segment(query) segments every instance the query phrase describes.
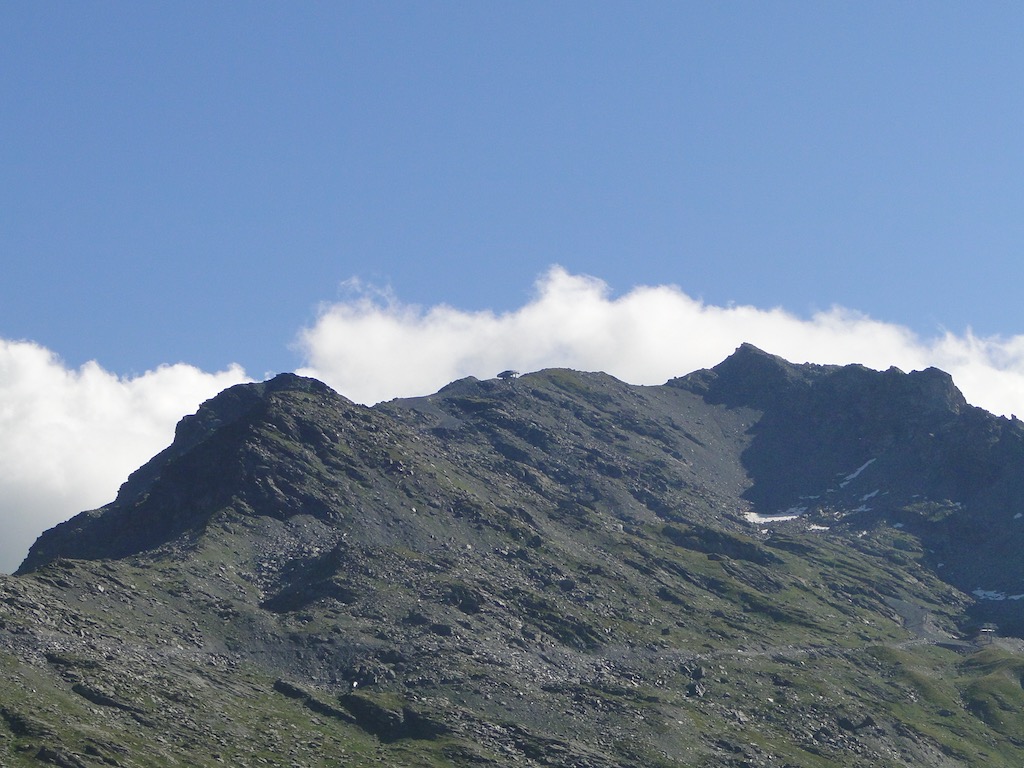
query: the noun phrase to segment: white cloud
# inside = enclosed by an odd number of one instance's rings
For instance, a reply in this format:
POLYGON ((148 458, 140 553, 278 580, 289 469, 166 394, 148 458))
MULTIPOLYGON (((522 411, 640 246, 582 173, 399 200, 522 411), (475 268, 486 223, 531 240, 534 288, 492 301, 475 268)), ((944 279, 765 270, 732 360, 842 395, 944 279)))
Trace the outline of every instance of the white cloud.
POLYGON ((920 338, 905 327, 876 320, 848 309, 834 308, 803 319, 781 309, 707 305, 673 286, 638 287, 617 298, 602 281, 554 267, 538 280, 534 297, 521 308, 504 314, 463 311, 442 305, 426 309, 404 304, 388 293, 355 285, 353 299, 323 307, 315 324, 300 333, 298 343, 308 365, 299 372, 320 378, 353 400, 369 403, 391 398, 431 393, 452 380, 470 375, 487 378, 506 368, 530 371, 550 367, 602 370, 631 383, 656 384, 699 368, 716 365, 744 341, 795 362, 843 364, 857 362, 880 370, 894 365, 908 371, 935 365, 950 373, 969 401, 1000 414, 1024 413, 1024 337, 989 338, 941 333, 930 339, 920 338))
POLYGON ((67 368, 51 351, 32 343, 0 340, 0 530, 0 572, 14 571, 39 533, 77 513, 109 502, 130 473, 171 442, 176 422, 225 387, 245 380, 245 373, 238 367, 211 374, 183 364, 165 366, 132 378, 117 377, 92 361, 75 370, 67 368))

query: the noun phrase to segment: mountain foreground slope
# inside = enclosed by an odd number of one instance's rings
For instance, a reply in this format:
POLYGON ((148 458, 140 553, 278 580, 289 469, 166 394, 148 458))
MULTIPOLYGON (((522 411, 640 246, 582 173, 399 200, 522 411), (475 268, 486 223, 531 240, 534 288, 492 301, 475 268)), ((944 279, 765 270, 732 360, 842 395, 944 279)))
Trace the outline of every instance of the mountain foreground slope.
POLYGON ((363 408, 316 381, 289 375, 226 390, 179 424, 173 444, 128 478, 115 501, 41 535, 16 575, 0 578, 0 765, 112 766, 780 766, 1020 766, 1024 760, 1024 665, 1024 424, 970 407, 945 373, 795 365, 745 344, 720 365, 651 388, 627 385, 607 375, 555 369, 509 379, 457 381, 433 395, 363 408))

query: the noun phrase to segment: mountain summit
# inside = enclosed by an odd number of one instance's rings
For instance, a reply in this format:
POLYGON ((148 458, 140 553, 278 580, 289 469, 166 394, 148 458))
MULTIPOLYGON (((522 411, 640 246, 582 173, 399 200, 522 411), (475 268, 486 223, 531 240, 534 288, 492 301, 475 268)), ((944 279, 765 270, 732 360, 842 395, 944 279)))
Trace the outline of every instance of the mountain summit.
POLYGON ((173 444, 128 478, 113 503, 78 516, 39 537, 16 576, 0 579, 0 656, 8 686, 0 695, 0 763, 7 765, 231 765, 817 766, 1019 765, 1022 759, 1024 591, 1024 425, 969 406, 945 372, 793 364, 745 344, 721 364, 653 387, 630 386, 605 374, 558 370, 488 380, 462 379, 429 396, 362 407, 314 380, 291 375, 227 389, 180 423, 173 444))

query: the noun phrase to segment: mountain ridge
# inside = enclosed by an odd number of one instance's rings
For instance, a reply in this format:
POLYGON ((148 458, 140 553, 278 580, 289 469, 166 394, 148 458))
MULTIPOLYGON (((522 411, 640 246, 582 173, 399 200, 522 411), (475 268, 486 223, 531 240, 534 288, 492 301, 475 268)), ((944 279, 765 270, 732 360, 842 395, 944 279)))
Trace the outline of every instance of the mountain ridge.
POLYGON ((361 407, 315 381, 290 374, 225 390, 180 423, 173 443, 129 478, 112 504, 80 515, 39 537, 16 576, 0 580, 0 665, 12 683, 0 699, 0 759, 16 765, 288 764, 643 766, 1016 765, 1020 759, 1024 665, 1019 641, 1024 575, 1019 562, 1023 426, 968 405, 945 372, 793 364, 746 344, 719 365, 655 386, 631 386, 604 374, 552 369, 505 380, 463 379, 427 396, 361 407), (975 636, 985 623, 998 623, 1004 637, 993 643, 975 636))

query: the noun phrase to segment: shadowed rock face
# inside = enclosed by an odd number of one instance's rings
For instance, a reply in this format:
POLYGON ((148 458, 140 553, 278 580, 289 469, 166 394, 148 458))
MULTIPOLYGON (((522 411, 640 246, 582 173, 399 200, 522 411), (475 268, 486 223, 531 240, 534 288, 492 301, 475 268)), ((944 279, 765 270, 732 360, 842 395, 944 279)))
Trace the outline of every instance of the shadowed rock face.
POLYGON ((945 373, 792 364, 745 344, 720 365, 653 387, 630 386, 603 374, 556 370, 486 381, 463 379, 430 396, 360 407, 316 381, 291 375, 226 390, 180 423, 173 444, 128 478, 113 504, 78 516, 39 537, 17 576, 0 580, 0 666, 9 685, 0 694, 0 765, 89 765, 260 764, 617 766, 822 765, 1020 765, 1024 660, 1011 640, 975 647, 974 632, 984 622, 998 622, 1002 636, 1021 631, 1024 591, 1023 426, 969 406, 945 373))
POLYGON ((299 398, 313 400, 333 412, 352 404, 321 382, 284 373, 267 382, 232 387, 205 403, 197 413, 179 422, 173 444, 133 474, 124 483, 115 502, 101 509, 84 513, 46 532, 34 545, 19 572, 25 572, 57 557, 96 559, 127 557, 201 530, 213 513, 228 506, 239 493, 261 513, 281 516, 288 508, 310 511, 322 505, 315 498, 300 491, 287 497, 277 484, 288 484, 288 476, 303 471, 296 465, 308 448, 298 445, 305 438, 314 449, 321 429, 308 417, 288 414, 281 403, 299 398), (268 450, 261 437, 264 431, 289 432, 288 439, 295 441, 296 456, 268 450))
MULTIPOLYGON (((708 401, 735 407, 754 404, 763 411, 741 460, 753 483, 743 496, 764 512, 781 512, 791 508, 822 508, 842 514, 846 526, 872 525, 882 520, 905 527, 919 537, 933 566, 943 563, 941 576, 968 593, 983 584, 999 584, 988 589, 1024 591, 1024 559, 1015 555, 1024 545, 1024 527, 1015 516, 1024 512, 1024 425, 968 405, 948 374, 933 368, 906 374, 894 368, 881 373, 859 366, 794 365, 746 345, 717 367, 669 383, 703 394, 708 401), (937 505, 949 512, 937 515, 931 505, 937 505), (863 466, 863 473, 848 477, 863 466)), ((980 605, 978 615, 994 618, 1017 633, 1024 630, 1018 605, 980 605)))

